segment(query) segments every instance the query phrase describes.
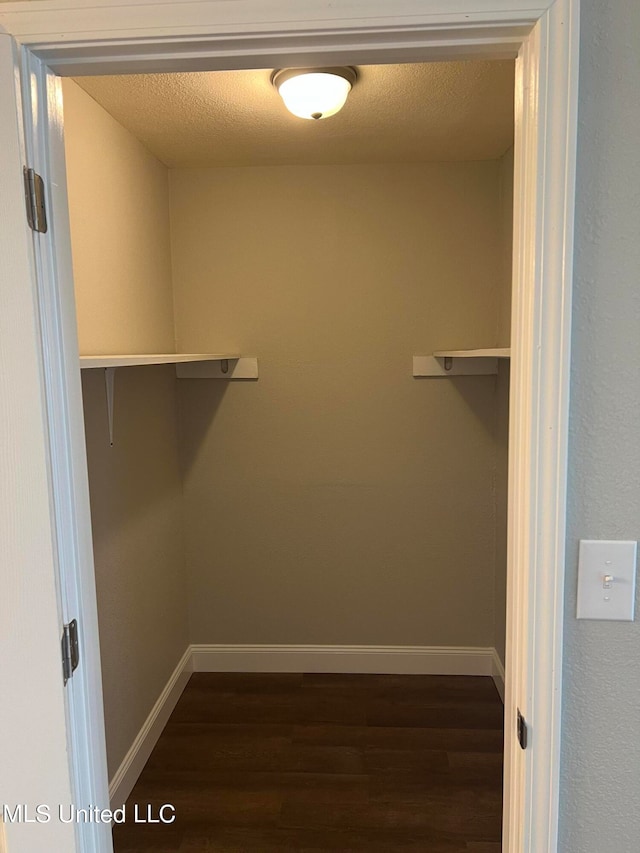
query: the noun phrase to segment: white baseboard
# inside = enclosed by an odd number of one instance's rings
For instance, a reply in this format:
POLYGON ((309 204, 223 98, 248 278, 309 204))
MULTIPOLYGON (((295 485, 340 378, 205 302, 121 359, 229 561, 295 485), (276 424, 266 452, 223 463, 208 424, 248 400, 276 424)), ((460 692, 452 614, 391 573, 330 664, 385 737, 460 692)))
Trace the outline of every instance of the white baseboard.
POLYGON ((182 693, 192 672, 282 672, 415 674, 434 675, 480 675, 492 677, 504 702, 504 668, 494 647, 404 646, 239 645, 215 645, 191 645, 185 652, 109 785, 111 808, 120 808, 130 794, 182 693))
POLYGON ((493 649, 492 662, 492 669, 491 674, 501 699, 504 705, 505 693, 505 668, 496 649, 493 649))
POLYGON ((127 800, 182 693, 192 673, 192 648, 188 647, 171 676, 109 785, 109 795, 112 808, 120 808, 127 800))
POLYGON ((192 645, 193 672, 295 672, 476 675, 493 676, 495 651, 492 647, 404 646, 238 645, 192 645))

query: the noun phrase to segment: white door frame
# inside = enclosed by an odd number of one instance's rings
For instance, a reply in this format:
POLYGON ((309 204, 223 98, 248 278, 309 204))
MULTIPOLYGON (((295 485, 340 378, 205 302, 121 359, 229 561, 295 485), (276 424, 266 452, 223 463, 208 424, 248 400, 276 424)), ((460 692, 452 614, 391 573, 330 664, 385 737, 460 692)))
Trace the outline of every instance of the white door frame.
MULTIPOLYGON (((244 68, 302 64, 357 64, 457 59, 517 57, 511 403, 509 482, 504 848, 509 853, 553 853, 557 848, 565 530, 579 0, 344 0, 336 4, 323 0, 174 0, 161 4, 137 0, 121 6, 121 0, 24 0, 0 3, 0 27, 13 36, 23 52, 23 108, 28 154, 46 182, 53 228, 34 241, 43 352, 40 386, 43 416, 48 423, 53 492, 52 521, 57 532, 65 616, 82 615, 84 665, 69 704, 68 740, 72 749, 77 802, 106 802, 106 773, 95 594, 67 209, 59 75, 244 68), (514 720, 519 707, 529 724, 529 747, 523 752, 516 742, 514 720)), ((108 853, 111 840, 98 832, 78 844, 78 850, 108 853)))

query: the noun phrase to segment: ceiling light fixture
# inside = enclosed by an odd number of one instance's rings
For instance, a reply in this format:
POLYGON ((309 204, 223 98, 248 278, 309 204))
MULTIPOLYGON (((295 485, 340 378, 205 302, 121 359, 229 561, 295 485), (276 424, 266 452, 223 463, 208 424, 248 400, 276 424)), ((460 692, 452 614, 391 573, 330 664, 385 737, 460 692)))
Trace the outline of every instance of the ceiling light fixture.
POLYGON ((336 114, 345 104, 347 97, 357 78, 357 73, 354 67, 338 67, 307 69, 286 69, 275 71, 270 79, 281 96, 288 110, 297 117, 308 119, 322 119, 336 114))

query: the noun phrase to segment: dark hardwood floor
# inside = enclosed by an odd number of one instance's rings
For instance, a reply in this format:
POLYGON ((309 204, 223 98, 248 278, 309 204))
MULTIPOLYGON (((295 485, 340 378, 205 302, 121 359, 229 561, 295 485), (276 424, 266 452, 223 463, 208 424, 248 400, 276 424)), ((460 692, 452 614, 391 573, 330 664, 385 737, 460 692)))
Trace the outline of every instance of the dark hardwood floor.
POLYGON ((149 760, 127 804, 128 822, 114 828, 115 853, 313 853, 322 851, 446 853, 500 853, 502 780, 502 705, 492 680, 484 677, 284 674, 194 674, 149 760), (133 824, 133 804, 152 804, 155 811, 164 803, 175 805, 177 818, 172 826, 133 824))

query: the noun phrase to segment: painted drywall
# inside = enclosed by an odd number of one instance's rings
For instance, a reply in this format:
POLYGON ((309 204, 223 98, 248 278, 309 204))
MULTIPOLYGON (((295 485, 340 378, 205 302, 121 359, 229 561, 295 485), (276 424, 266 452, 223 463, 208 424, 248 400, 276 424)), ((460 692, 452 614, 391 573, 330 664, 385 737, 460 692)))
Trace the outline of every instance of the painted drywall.
MULTIPOLYGON (((115 445, 110 448, 103 370, 83 371, 83 391, 96 577, 109 775, 114 775, 188 644, 182 520, 182 490, 177 448, 176 371, 170 366, 118 369, 115 380, 115 445)), ((72 82, 64 81, 65 137, 68 164, 71 231, 80 342, 84 352, 173 351, 173 322, 169 249, 168 170, 72 82), (86 214, 95 206, 96 190, 102 202, 97 218, 86 214)))
POLYGON ((502 347, 509 347, 511 342, 511 313, 512 295, 513 219, 514 165, 514 149, 512 145, 499 161, 499 179, 500 209, 502 241, 502 273, 498 304, 498 333, 497 346, 502 347))
MULTIPOLYGON (((496 536, 494 593, 494 645, 504 667, 505 661, 506 627, 507 549, 508 465, 510 361, 500 360, 496 389, 496 466, 495 470, 496 536)), ((512 147, 501 159, 499 177, 502 264, 501 269, 501 284, 498 303, 498 346, 510 347, 511 297, 512 291, 513 195, 513 178, 514 152, 512 147)))
POLYGON ((182 491, 177 449, 177 412, 175 371, 170 365, 119 369, 116 377, 115 444, 110 448, 103 375, 101 369, 83 372, 83 389, 101 650, 109 778, 114 775, 188 645, 187 613, 182 520, 182 491))
POLYGON ((510 361, 500 360, 496 385, 496 421, 495 444, 496 451, 495 468, 495 521, 496 527, 495 550, 494 606, 494 646, 503 665, 505 665, 506 641, 507 573, 507 525, 508 489, 509 412, 510 361))
POLYGON ((167 169, 73 81, 65 79, 63 85, 68 184, 71 212, 71 231, 80 353, 85 354, 175 351, 169 237, 167 169))
POLYGON ((439 348, 495 345, 502 260, 498 162, 411 166, 290 167, 171 171, 171 223, 177 333, 180 349, 232 349, 260 357, 258 383, 183 382, 180 387, 187 561, 190 578, 191 640, 197 643, 265 643, 494 645, 495 481, 496 377, 415 380, 411 374, 411 355, 439 348))
POLYGON ((575 620, 578 540, 582 538, 640 539, 640 283, 640 227, 638 139, 640 135, 640 61, 639 57, 640 5, 634 0, 582 0, 574 309, 573 324, 565 633, 560 848, 564 853, 637 853, 640 836, 640 624, 582 621, 575 620))
POLYGON ((638 626, 574 623, 577 545, 580 536, 637 536, 639 464, 634 427, 639 421, 640 396, 634 367, 639 361, 637 326, 639 290, 636 281, 639 258, 636 191, 638 169, 635 150, 640 118, 634 106, 640 81, 635 35, 640 28, 640 8, 635 0, 582 0, 581 76, 575 307, 574 311, 572 416, 567 573, 563 771, 560 850, 567 853, 601 853, 604 849, 624 853, 635 852, 640 831, 637 734, 638 726, 637 700, 640 690, 637 662, 640 642, 638 626))
POLYGON ((392 163, 498 159, 513 141, 514 60, 411 63, 395 65, 358 65, 358 79, 343 110, 326 122, 302 122, 288 112, 271 81, 272 69, 214 71, 77 78, 80 85, 170 168, 196 167, 392 163))

